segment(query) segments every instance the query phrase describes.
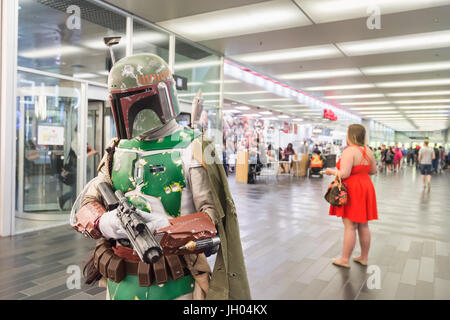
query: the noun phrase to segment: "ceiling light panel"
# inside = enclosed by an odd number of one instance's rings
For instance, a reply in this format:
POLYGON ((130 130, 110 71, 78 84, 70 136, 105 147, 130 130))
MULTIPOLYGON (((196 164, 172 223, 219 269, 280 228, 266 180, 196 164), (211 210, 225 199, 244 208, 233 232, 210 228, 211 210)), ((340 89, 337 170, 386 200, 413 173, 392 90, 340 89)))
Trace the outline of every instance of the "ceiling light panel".
POLYGON ((450 0, 436 0, 432 1, 428 0, 295 0, 298 4, 312 19, 316 23, 321 23, 367 17, 368 15, 367 10, 376 5, 380 10, 382 14, 386 14, 427 8, 450 4, 450 0))
POLYGON ((224 92, 224 94, 229 95, 248 95, 263 94, 267 94, 271 92, 263 91, 243 91, 239 92, 239 91, 237 92, 224 92))
POLYGON ((287 98, 270 98, 268 99, 253 99, 249 101, 254 102, 273 102, 286 101, 290 101, 293 99, 287 98))
POLYGON ((442 61, 440 62, 433 62, 413 64, 391 65, 387 66, 365 67, 361 68, 361 71, 366 75, 379 75, 402 74, 415 73, 448 70, 450 69, 450 61, 442 61))
POLYGON ((401 109, 450 109, 450 105, 431 105, 427 106, 401 106, 397 108, 401 109))
POLYGON ((338 43, 336 44, 347 56, 357 56, 373 54, 377 54, 408 51, 429 49, 436 48, 441 48, 450 46, 450 30, 443 31, 440 31, 408 35, 383 38, 379 38, 367 40, 338 43))
POLYGON ((290 80, 313 79, 321 79, 325 78, 329 79, 333 78, 351 76, 355 76, 362 75, 360 70, 356 68, 351 68, 349 69, 344 69, 324 70, 310 71, 306 72, 290 73, 282 74, 278 75, 278 78, 283 79, 290 80))
POLYGON ((340 103, 342 105, 350 106, 355 105, 359 106, 360 105, 385 105, 390 103, 387 101, 365 101, 363 102, 356 102, 340 103))
POLYGON ((389 82, 377 83, 376 85, 379 87, 385 88, 396 87, 409 87, 428 86, 449 85, 450 83, 450 78, 445 78, 443 79, 431 79, 421 80, 403 81, 389 82))
POLYGON ((360 108, 350 108, 350 109, 355 111, 364 110, 368 110, 366 111, 372 110, 376 111, 377 110, 393 110, 397 108, 393 107, 362 107, 360 108))
POLYGON ((368 114, 372 115, 379 114, 399 114, 399 111, 378 111, 380 112, 374 111, 359 111, 359 113, 364 114, 368 114))
POLYGON ((265 2, 199 14, 186 17, 158 22, 160 26, 194 41, 201 41, 270 31, 309 25, 311 24, 310 20, 290 1, 265 1, 265 2))
POLYGON ((327 58, 342 57, 342 53, 332 44, 316 46, 292 48, 280 50, 267 51, 254 53, 244 54, 231 57, 234 59, 246 63, 259 63, 259 64, 275 62, 276 61, 287 62, 292 61, 315 60, 327 58))
POLYGON ((387 96, 392 97, 403 97, 422 96, 433 96, 446 95, 450 95, 450 90, 443 90, 439 91, 422 91, 408 92, 388 93, 387 96))
POLYGON ((336 90, 340 90, 359 89, 373 88, 376 86, 372 84, 353 84, 351 85, 342 85, 328 86, 312 87, 306 88, 306 90, 313 91, 321 91, 336 90))
POLYGON ((429 100, 403 100, 395 101, 392 103, 397 104, 420 104, 425 103, 423 104, 432 103, 449 103, 450 101, 450 99, 433 99, 429 100))
POLYGON ((420 110, 404 110, 403 112, 406 114, 440 114, 442 115, 449 114, 449 111, 441 110, 442 111, 432 110, 424 110, 426 111, 420 110))
POLYGON ((331 100, 347 99, 351 99, 370 98, 375 98, 384 97, 384 94, 360 94, 356 95, 344 95, 326 96, 323 98, 331 100))

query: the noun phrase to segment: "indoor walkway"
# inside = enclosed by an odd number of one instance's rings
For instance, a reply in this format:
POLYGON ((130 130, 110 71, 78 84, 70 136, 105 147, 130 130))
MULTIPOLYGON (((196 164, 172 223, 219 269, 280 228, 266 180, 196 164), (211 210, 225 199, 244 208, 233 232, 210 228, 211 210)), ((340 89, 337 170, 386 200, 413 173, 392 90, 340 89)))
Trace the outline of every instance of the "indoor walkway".
MULTIPOLYGON (((381 289, 367 289, 366 280, 370 275, 367 269, 352 262, 350 270, 339 269, 330 263, 331 258, 338 256, 342 247, 343 227, 340 219, 328 216, 328 207, 323 197, 327 185, 331 178, 315 179, 284 177, 264 179, 255 185, 235 184, 234 177, 230 178, 230 184, 239 215, 242 239, 253 299, 450 299, 450 197, 450 184, 449 173, 433 176, 431 191, 422 189, 420 177, 413 168, 407 168, 398 173, 380 174, 373 178, 377 193, 380 220, 372 223, 372 244, 369 263, 375 271, 380 270, 381 289)), ((105 295, 103 288, 82 285, 81 289, 68 290, 66 285, 67 275, 66 270, 69 265, 80 265, 93 245, 93 241, 85 239, 67 226, 65 226, 8 238, 0 238, 0 299, 104 299, 105 295)))

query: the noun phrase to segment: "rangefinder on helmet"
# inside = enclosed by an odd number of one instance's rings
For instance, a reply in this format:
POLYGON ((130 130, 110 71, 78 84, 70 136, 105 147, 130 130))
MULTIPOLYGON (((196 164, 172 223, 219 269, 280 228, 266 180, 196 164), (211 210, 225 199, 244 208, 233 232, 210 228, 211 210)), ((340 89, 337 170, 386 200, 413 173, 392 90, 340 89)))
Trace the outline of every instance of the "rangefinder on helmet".
POLYGON ((154 131, 173 119, 179 114, 179 109, 175 83, 171 72, 166 62, 158 56, 153 54, 139 54, 127 57, 116 62, 109 73, 108 82, 108 86, 112 111, 116 126, 117 132, 117 136, 121 139, 132 139, 142 134, 154 131))

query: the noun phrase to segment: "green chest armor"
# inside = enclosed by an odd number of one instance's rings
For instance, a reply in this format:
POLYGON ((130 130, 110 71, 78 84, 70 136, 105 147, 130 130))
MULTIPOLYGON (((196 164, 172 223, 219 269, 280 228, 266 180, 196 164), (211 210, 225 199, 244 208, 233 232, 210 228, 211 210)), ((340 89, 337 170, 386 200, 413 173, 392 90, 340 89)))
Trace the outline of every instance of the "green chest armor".
POLYGON ((186 180, 184 174, 182 157, 183 149, 186 149, 199 134, 189 129, 184 129, 178 131, 171 135, 159 140, 145 141, 141 141, 136 139, 130 140, 121 140, 114 154, 112 170, 112 181, 115 189, 120 190, 125 194, 130 202, 139 209, 151 213, 152 211, 152 202, 149 196, 160 200, 166 212, 171 216, 176 217, 180 215, 181 201, 182 192, 186 185, 186 180))

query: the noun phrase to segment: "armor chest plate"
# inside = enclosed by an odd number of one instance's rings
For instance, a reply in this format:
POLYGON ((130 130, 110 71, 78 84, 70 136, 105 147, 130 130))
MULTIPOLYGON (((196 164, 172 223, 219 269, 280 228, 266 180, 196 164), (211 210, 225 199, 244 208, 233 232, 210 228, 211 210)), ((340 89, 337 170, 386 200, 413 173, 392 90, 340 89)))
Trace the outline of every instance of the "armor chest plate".
POLYGON ((112 170, 112 180, 115 189, 123 192, 131 203, 143 211, 152 212, 152 202, 159 200, 167 213, 172 216, 176 217, 180 215, 181 201, 182 192, 186 185, 182 157, 183 148, 190 144, 194 136, 181 137, 181 142, 173 146, 168 145, 161 141, 161 146, 168 147, 158 150, 153 142, 151 149, 149 146, 149 141, 129 140, 120 143, 114 154, 112 170))

